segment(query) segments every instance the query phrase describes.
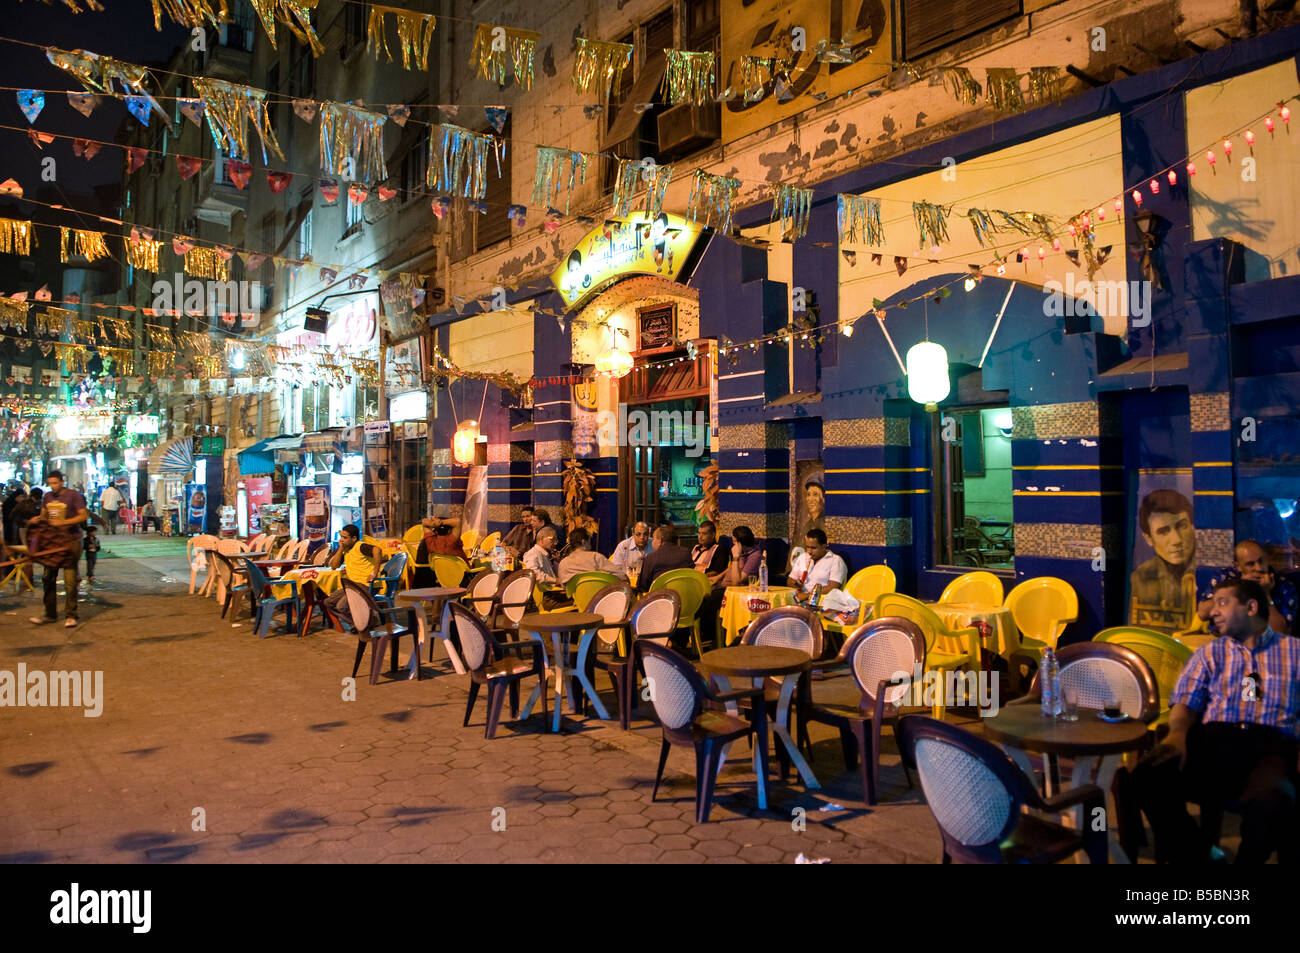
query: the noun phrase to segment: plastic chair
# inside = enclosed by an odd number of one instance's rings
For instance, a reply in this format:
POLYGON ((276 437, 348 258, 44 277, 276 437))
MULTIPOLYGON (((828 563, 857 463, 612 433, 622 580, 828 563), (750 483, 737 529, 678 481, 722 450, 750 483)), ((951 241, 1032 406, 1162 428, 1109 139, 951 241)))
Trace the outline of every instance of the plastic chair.
POLYGON ((668 571, 656 577, 649 590, 671 589, 677 592, 681 599, 681 609, 678 624, 680 628, 690 628, 692 644, 698 656, 704 653, 700 642, 698 613, 703 600, 712 592, 712 586, 705 574, 693 568, 683 568, 668 571))
POLYGON ((299 541, 290 551, 290 555, 287 557, 301 562, 305 562, 312 543, 312 541, 304 539, 299 541))
POLYGON ((1028 659, 1036 665, 1048 645, 1055 648, 1067 625, 1077 620, 1078 612, 1077 595, 1070 584, 1056 577, 1044 576, 1022 581, 1006 595, 1005 606, 1012 611, 1013 619, 1020 633, 1020 649, 1011 655, 1012 663, 1018 658, 1028 659))
MULTIPOLYGON (((1133 650, 1119 644, 1093 641, 1064 646, 1057 652, 1060 684, 1063 692, 1073 691, 1080 707, 1101 710, 1110 697, 1117 698, 1124 714, 1152 725, 1160 714, 1160 692, 1155 673, 1145 660, 1133 650)), ((1035 675, 1027 696, 1017 704, 1039 703, 1041 699, 1040 671, 1035 675)))
POLYGON ((861 605, 858 621, 860 625, 874 610, 874 604, 881 594, 896 591, 896 575, 889 566, 881 564, 864 568, 853 574, 845 584, 844 591, 857 600, 861 605))
POLYGON ((519 684, 524 678, 535 675, 539 678, 543 726, 548 720, 544 644, 534 639, 502 642, 495 635, 474 612, 457 603, 449 603, 449 610, 458 632, 463 658, 471 680, 463 726, 467 726, 481 686, 488 687, 488 711, 485 730, 485 738, 494 738, 505 693, 508 688, 513 718, 518 713, 519 684), (530 661, 521 656, 525 650, 532 653, 530 661))
POLYGON ((671 635, 676 631, 681 611, 681 597, 674 589, 661 589, 646 594, 633 607, 629 615, 629 652, 621 659, 598 659, 597 666, 604 668, 614 677, 617 665, 624 694, 620 701, 621 727, 629 728, 631 714, 636 706, 636 657, 634 649, 636 640, 645 639, 669 648, 671 635))
POLYGON ((1194 653, 1192 649, 1173 638, 1160 632, 1133 626, 1118 626, 1105 629, 1095 635, 1092 641, 1120 645, 1131 650, 1141 657, 1153 671, 1163 705, 1154 723, 1158 727, 1167 724, 1170 711, 1168 702, 1183 668, 1194 653))
MULTIPOLYGON (((186 554, 191 570, 189 593, 194 595, 199 569, 196 563, 198 550, 215 548, 219 538, 211 535, 201 534, 189 538, 186 543, 186 554)), ((206 595, 210 584, 215 576, 205 554, 204 561, 208 578, 205 582, 203 595, 206 595)))
POLYGON ((472 552, 478 542, 479 534, 477 530, 470 529, 463 532, 461 536, 462 548, 468 554, 472 552))
POLYGON ((15 594, 19 593, 24 583, 30 591, 34 591, 34 586, 30 575, 32 562, 24 547, 19 550, 14 549, 0 541, 0 572, 8 570, 0 582, 0 590, 13 581, 15 594))
MULTIPOLYGON (((594 671, 598 666, 608 672, 613 683, 617 700, 620 726, 627 728, 628 715, 625 710, 622 678, 626 676, 625 666, 601 664, 602 659, 618 660, 626 657, 628 611, 632 601, 632 593, 625 582, 603 587, 584 603, 577 603, 586 612, 602 616, 608 625, 583 636, 578 642, 574 669, 585 669, 589 682, 594 683, 594 671)), ((584 696, 584 715, 587 702, 584 696)))
POLYGON ((248 541, 249 552, 258 552, 265 539, 265 534, 259 533, 252 537, 248 541))
POLYGON ((531 571, 522 569, 510 573, 500 580, 499 588, 490 611, 490 621, 487 623, 493 632, 518 632, 519 622, 528 611, 532 603, 533 579, 531 571))
POLYGON ((480 551, 484 553, 491 553, 501 541, 501 533, 497 531, 487 536, 479 542, 480 551))
POLYGON ((469 571, 469 566, 466 561, 456 556, 435 554, 430 557, 430 562, 439 586, 446 588, 460 587, 469 571))
POLYGON ((993 606, 1002 606, 1004 598, 1004 586, 1001 578, 990 572, 981 570, 966 573, 956 578, 946 586, 939 601, 944 602, 976 603, 993 606))
POLYGON ((334 551, 329 545, 322 545, 313 556, 310 563, 315 566, 325 566, 334 551))
POLYGON ((1107 833, 1089 822, 1078 829, 1046 820, 1023 809, 1059 814, 1080 805, 1086 819, 1105 809, 1105 793, 1095 784, 1080 785, 1052 798, 1041 797, 1029 777, 993 743, 947 723, 922 716, 901 718, 896 733, 905 764, 915 765, 929 808, 942 833, 942 863, 1053 863, 1067 859, 1083 849, 1093 864, 1107 863, 1107 833))
POLYGON ((222 603, 221 619, 225 618, 237 592, 250 592, 250 586, 246 572, 242 569, 236 567, 231 557, 217 551, 210 553, 215 571, 215 577, 218 581, 218 598, 222 603))
POLYGON ((575 574, 565 585, 565 591, 576 606, 583 606, 589 603, 594 595, 609 586, 617 586, 624 583, 613 574, 605 572, 592 571, 575 574))
MULTIPOLYGON (((248 551, 246 544, 241 541, 233 539, 224 539, 213 537, 216 551, 228 557, 234 557, 248 551)), ((210 574, 209 584, 204 591, 204 596, 215 590, 217 601, 225 601, 226 594, 223 587, 221 576, 210 574)), ((245 578, 242 569, 237 564, 233 564, 235 574, 240 580, 245 578)))
MULTIPOLYGON (((819 658, 823 650, 823 634, 819 615, 808 609, 796 606, 787 606, 764 612, 747 628, 741 639, 741 644, 795 649, 806 653, 813 659, 819 658)), ((808 787, 817 787, 817 781, 810 768, 796 750, 788 732, 789 715, 795 691, 800 680, 797 675, 764 678, 764 701, 772 717, 771 725, 775 736, 781 743, 776 749, 783 779, 792 759, 808 787)))
POLYGON ((762 705, 763 688, 747 688, 721 693, 714 692, 702 676, 683 655, 647 639, 634 642, 634 649, 653 688, 651 700, 662 729, 662 745, 651 801, 656 799, 670 747, 677 746, 691 748, 695 755, 697 788, 696 805, 696 823, 706 823, 710 815, 717 773, 731 744, 754 733, 756 724, 719 711, 705 711, 705 703, 711 701, 725 703, 749 698, 754 706, 762 705))
POLYGON ((280 560, 293 558, 291 555, 298 543, 296 539, 291 538, 284 543, 275 554, 274 558, 280 560))
MULTIPOLYGON (((924 665, 925 642, 923 633, 914 622, 899 617, 883 617, 863 624, 850 635, 834 661, 818 668, 826 672, 843 671, 842 675, 814 682, 810 699, 799 723, 801 742, 806 749, 812 749, 806 727, 811 721, 838 727, 846 765, 850 769, 859 763, 866 805, 876 804, 882 724, 887 720, 897 723, 916 672, 924 665)), ((905 768, 909 785, 912 779, 905 768)))
POLYGON ((405 572, 408 556, 404 551, 392 555, 384 565, 383 573, 370 582, 370 592, 378 603, 383 607, 390 608, 394 607, 394 598, 400 587, 400 582, 405 572))
MULTIPOLYGON (((978 668, 981 661, 979 631, 973 627, 956 630, 949 629, 934 611, 920 601, 901 593, 883 593, 876 602, 873 618, 894 616, 909 620, 919 626, 925 637, 927 649, 925 668, 940 673, 940 684, 944 683, 942 673, 963 668, 978 668)), ((934 716, 941 719, 946 708, 946 702, 941 696, 934 705, 934 716)))
POLYGON ((271 589, 272 582, 260 568, 254 564, 252 559, 245 557, 242 561, 250 583, 250 594, 256 605, 254 624, 257 628, 259 638, 265 638, 269 629, 272 618, 276 609, 282 606, 286 608, 286 626, 292 630, 295 614, 300 601, 297 580, 276 581, 274 585, 286 585, 290 587, 291 596, 277 599, 271 589))
POLYGON ((461 597, 463 603, 468 605, 480 618, 486 620, 489 616, 494 605, 495 597, 499 587, 501 576, 499 572, 489 569, 485 569, 476 574, 469 582, 467 586, 467 592, 461 597))
POLYGON ((355 678, 367 647, 372 649, 370 684, 378 683, 385 648, 391 647, 391 671, 397 672, 399 644, 402 637, 409 636, 413 639, 413 657, 417 659, 415 667, 417 681, 421 676, 418 660, 419 640, 415 611, 412 607, 381 607, 368 590, 360 584, 344 577, 342 582, 358 644, 352 675, 355 678), (404 616, 406 625, 393 625, 394 616, 404 616))

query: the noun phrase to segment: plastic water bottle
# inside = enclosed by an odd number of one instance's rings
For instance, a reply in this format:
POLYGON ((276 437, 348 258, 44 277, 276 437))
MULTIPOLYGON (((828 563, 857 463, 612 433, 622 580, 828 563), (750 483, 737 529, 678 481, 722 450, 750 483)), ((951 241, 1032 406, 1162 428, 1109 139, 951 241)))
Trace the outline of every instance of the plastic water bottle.
POLYGON ((1059 678, 1059 665, 1054 650, 1049 646, 1045 651, 1042 659, 1039 676, 1041 691, 1041 710, 1044 717, 1054 718, 1060 714, 1061 710, 1059 678))
POLYGON ((769 574, 765 552, 761 558, 759 570, 759 592, 767 592, 769 587, 769 574))
POLYGON ((505 561, 506 557, 502 546, 498 543, 494 549, 492 561, 493 570, 497 572, 504 572, 506 568, 505 561))

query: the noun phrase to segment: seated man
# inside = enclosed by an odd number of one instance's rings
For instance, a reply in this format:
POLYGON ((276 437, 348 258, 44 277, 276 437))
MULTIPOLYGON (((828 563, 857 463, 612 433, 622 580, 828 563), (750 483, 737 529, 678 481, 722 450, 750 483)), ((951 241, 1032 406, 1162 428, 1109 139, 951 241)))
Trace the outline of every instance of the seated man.
POLYGON ((814 528, 807 531, 804 550, 794 560, 789 578, 789 584, 797 589, 796 598, 800 603, 807 603, 816 587, 820 585, 823 592, 840 588, 847 578, 847 566, 843 559, 829 550, 825 531, 814 528))
POLYGON ((576 575, 586 572, 604 572, 612 574, 621 579, 627 578, 625 571, 592 549, 593 542, 590 532, 584 528, 578 527, 569 533, 569 553, 559 561, 557 576, 560 584, 566 584, 576 575))
MULTIPOLYGON (((378 572, 381 559, 378 549, 371 544, 360 542, 360 530, 355 524, 348 524, 340 529, 338 548, 326 563, 331 568, 342 568, 345 577, 367 588, 378 572)), ((326 598, 325 605, 335 617, 351 626, 352 619, 345 588, 341 584, 339 589, 326 598)))
POLYGON ((646 522, 637 522, 633 527, 631 536, 621 541, 616 547, 610 558, 611 563, 623 570, 623 574, 638 573, 645 556, 651 552, 650 537, 650 530, 646 522))
POLYGON ((155 505, 153 500, 147 500, 139 511, 140 527, 140 532, 148 532, 152 524, 155 531, 161 531, 161 522, 158 516, 155 505))
POLYGON ((531 549, 535 541, 534 536, 536 525, 534 517, 534 507, 525 505, 522 509, 522 522, 513 527, 500 542, 503 547, 514 555, 519 555, 531 549))
MULTIPOLYGON (((558 535, 554 527, 548 525, 538 529, 534 546, 523 555, 523 567, 531 571, 535 582, 542 587, 554 587, 560 585, 553 556, 558 546, 558 535)), ((563 591, 544 591, 542 609, 552 609, 571 603, 563 591)))
POLYGON ((664 524, 654 530, 654 549, 643 559, 637 585, 638 592, 646 593, 657 576, 674 569, 691 568, 693 564, 690 551, 679 545, 676 528, 670 524, 664 524))
POLYGON ((1211 619, 1212 615, 1214 590, 1220 582, 1232 578, 1245 578, 1259 583, 1269 601, 1268 621, 1273 630, 1282 634, 1291 634, 1294 629, 1297 610, 1300 605, 1295 587, 1287 580, 1278 578, 1269 564, 1264 548, 1253 540, 1246 540, 1237 544, 1234 550, 1234 566, 1222 570, 1213 577, 1208 588, 1198 596, 1197 616, 1201 619, 1211 623, 1210 631, 1215 632, 1211 619))
POLYGON ((708 642, 716 645, 718 614, 722 603, 731 557, 731 541, 725 538, 720 542, 716 532, 716 525, 707 519, 698 527, 698 542, 691 552, 693 567, 707 575, 713 589, 702 602, 699 612, 701 643, 708 642))
POLYGON ((1214 591, 1212 618, 1222 636, 1198 649, 1185 666, 1171 697, 1170 730, 1161 747, 1134 771, 1130 784, 1139 805, 1151 821, 1157 862, 1203 863, 1209 858, 1211 843, 1186 810, 1189 798, 1211 811, 1231 805, 1242 813, 1241 842, 1236 861, 1241 864, 1264 864, 1276 848, 1285 856, 1292 850, 1295 833, 1298 716, 1300 712, 1300 640, 1275 632, 1267 622, 1267 599, 1259 583, 1242 577, 1221 581, 1214 591))
POLYGON ((728 566, 724 586, 746 586, 751 577, 758 577, 763 555, 763 548, 758 543, 752 530, 747 526, 742 525, 734 528, 730 562, 728 566))

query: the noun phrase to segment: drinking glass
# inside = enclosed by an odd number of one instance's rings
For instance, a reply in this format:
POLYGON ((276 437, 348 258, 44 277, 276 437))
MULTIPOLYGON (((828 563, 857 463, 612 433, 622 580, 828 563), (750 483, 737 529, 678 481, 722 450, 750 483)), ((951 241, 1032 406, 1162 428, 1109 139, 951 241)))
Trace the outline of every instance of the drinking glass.
POLYGON ((1078 694, 1076 689, 1062 687, 1062 701, 1061 720, 1069 722, 1073 722, 1078 720, 1078 694))

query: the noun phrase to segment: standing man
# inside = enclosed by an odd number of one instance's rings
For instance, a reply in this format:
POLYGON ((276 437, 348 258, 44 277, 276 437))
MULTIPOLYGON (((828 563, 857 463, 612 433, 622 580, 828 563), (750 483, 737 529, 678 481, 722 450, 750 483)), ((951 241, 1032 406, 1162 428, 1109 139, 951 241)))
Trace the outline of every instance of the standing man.
MULTIPOLYGON (((87 521, 89 515, 83 495, 65 486, 63 472, 55 470, 46 475, 50 490, 43 496, 41 513, 32 519, 32 524, 38 524, 42 519, 52 527, 62 530, 58 535, 65 544, 61 557, 52 553, 43 560, 44 617, 31 617, 30 621, 37 625, 57 621, 57 582, 59 569, 63 570, 65 586, 65 626, 71 628, 77 626, 77 593, 79 578, 78 568, 81 552, 81 525, 87 521)), ((28 546, 35 550, 38 546, 28 546)))
POLYGON ((637 522, 632 529, 632 535, 618 544, 611 556, 610 561, 626 575, 639 572, 643 559, 651 552, 650 539, 650 529, 645 522, 637 522))
POLYGON ((123 501, 121 493, 117 490, 116 486, 110 483, 101 493, 99 504, 104 518, 110 529, 110 534, 115 535, 119 509, 123 501))

